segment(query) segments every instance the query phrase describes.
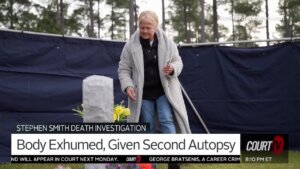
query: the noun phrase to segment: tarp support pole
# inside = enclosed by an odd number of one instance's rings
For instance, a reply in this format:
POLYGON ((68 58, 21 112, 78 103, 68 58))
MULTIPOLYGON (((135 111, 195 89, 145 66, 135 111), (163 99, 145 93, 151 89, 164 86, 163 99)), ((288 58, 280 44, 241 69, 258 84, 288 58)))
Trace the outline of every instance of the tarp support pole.
POLYGON ((200 115, 200 114, 195 107, 188 95, 183 87, 181 83, 180 82, 180 86, 182 91, 184 95, 188 101, 192 108, 199 120, 205 130, 209 135, 210 133, 210 132, 207 127, 205 123, 200 115))

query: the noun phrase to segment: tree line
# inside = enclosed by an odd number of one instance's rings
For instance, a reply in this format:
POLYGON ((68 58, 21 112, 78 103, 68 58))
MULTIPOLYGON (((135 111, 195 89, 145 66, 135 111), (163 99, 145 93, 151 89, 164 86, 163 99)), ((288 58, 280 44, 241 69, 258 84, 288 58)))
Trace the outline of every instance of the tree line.
MULTIPOLYGON (((129 38, 129 32, 132 32, 137 26, 137 16, 140 11, 134 0, 49 0, 45 1, 27 0, 0 0, 0 26, 5 28, 29 31, 60 34, 83 37, 95 37, 100 38, 105 37, 112 39, 125 40, 129 38)), ((174 40, 177 42, 194 43, 203 42, 216 42, 221 39, 229 41, 248 40, 252 39, 254 34, 258 32, 259 28, 264 28, 267 38, 270 38, 269 26, 269 22, 274 16, 269 17, 269 4, 268 0, 169 0, 170 5, 165 7, 165 0, 162 0, 162 28, 174 31, 174 40), (231 23, 230 27, 220 23, 220 16, 230 16, 231 23), (225 12, 219 13, 219 8, 225 9, 225 12)), ((300 0, 279 0, 277 11, 281 21, 276 26, 276 31, 283 37, 300 37, 300 0)))

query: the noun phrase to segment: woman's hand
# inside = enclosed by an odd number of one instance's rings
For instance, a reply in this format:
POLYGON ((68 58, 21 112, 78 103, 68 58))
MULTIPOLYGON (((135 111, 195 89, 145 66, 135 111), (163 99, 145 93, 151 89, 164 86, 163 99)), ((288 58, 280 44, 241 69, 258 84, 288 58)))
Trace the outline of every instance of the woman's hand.
POLYGON ((163 72, 167 75, 172 75, 174 70, 174 68, 169 64, 163 68, 163 72))
POLYGON ((126 91, 129 98, 135 101, 136 101, 136 95, 135 91, 133 87, 127 87, 126 91))

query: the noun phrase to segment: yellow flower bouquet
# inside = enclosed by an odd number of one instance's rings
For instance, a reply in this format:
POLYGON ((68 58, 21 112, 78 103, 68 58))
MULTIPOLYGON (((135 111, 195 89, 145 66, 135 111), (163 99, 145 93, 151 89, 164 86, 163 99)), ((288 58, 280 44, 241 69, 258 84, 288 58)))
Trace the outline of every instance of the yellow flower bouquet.
POLYGON ((127 122, 127 118, 131 115, 130 109, 125 107, 123 104, 124 102, 123 100, 121 103, 114 106, 113 121, 116 123, 124 123, 124 122, 126 123, 127 122))

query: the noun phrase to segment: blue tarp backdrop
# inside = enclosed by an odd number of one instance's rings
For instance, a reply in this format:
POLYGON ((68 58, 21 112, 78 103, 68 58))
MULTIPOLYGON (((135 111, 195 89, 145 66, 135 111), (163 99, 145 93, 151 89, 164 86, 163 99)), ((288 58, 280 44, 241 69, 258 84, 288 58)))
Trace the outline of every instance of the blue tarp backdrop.
MULTIPOLYGON (((300 149, 300 43, 283 43, 269 47, 249 48, 240 48, 215 46, 193 47, 183 47, 179 49, 184 64, 184 68, 180 78, 184 87, 212 133, 280 133, 289 134, 290 149, 300 149)), ((10 135, 17 124, 81 122, 82 120, 70 110, 82 103, 82 80, 86 77, 94 74, 108 76, 114 79, 114 86, 115 102, 117 103, 126 98, 121 92, 117 74, 117 70, 120 54, 124 43, 98 40, 89 40, 11 32, 0 31, 0 162, 10 161, 10 135)), ((187 105, 191 127, 194 133, 205 133, 191 108, 187 105)))

